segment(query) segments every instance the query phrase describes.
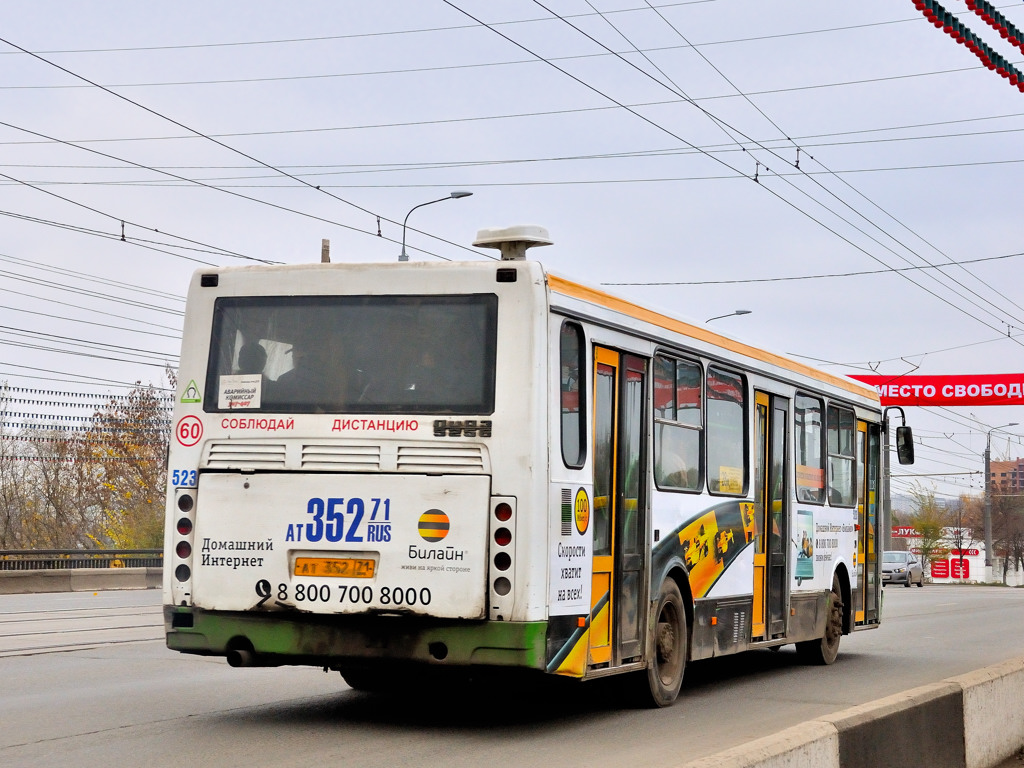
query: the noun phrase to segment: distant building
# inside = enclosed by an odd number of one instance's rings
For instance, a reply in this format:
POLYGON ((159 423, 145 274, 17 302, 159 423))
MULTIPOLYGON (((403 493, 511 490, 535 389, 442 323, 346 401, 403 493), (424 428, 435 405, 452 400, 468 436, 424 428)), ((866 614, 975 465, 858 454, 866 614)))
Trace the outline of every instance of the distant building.
MULTIPOLYGON (((933 583, 979 582, 984 581, 985 570, 984 563, 984 545, 975 541, 968 529, 962 529, 958 537, 958 529, 950 527, 943 530, 944 535, 938 546, 946 550, 944 554, 934 554, 925 569, 925 575, 933 583), (957 549, 958 542, 962 544, 963 549, 957 549)), ((894 526, 893 535, 893 550, 908 550, 916 554, 921 554, 920 540, 911 526, 894 526)))
MULTIPOLYGON (((970 529, 962 529, 959 535, 956 527, 943 528, 944 537, 938 544, 945 552, 941 554, 933 554, 925 569, 926 579, 932 583, 980 583, 985 581, 985 559, 983 542, 975 540, 970 529)), ((891 549, 901 551, 907 551, 921 555, 920 540, 912 526, 899 526, 893 525, 891 549)), ((1006 564, 1003 558, 995 557, 992 579, 997 582, 1004 580, 1003 567, 1009 568, 1004 582, 1012 586, 1024 585, 1024 573, 1015 569, 1012 563, 1006 564)))
POLYGON ((1012 460, 1002 461, 990 461, 989 465, 990 473, 990 487, 996 492, 1002 492, 1021 491, 1024 487, 1024 459, 1018 457, 1012 460))

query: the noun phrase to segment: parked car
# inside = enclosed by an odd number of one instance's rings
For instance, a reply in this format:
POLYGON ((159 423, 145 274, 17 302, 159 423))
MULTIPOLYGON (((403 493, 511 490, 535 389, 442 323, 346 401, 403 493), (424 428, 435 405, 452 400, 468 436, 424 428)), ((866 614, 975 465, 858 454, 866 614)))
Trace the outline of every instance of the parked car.
POLYGON ((915 583, 918 587, 923 587, 923 567, 920 559, 914 553, 897 551, 884 551, 882 565, 883 577, 883 586, 891 583, 896 584, 902 583, 906 588, 915 583))

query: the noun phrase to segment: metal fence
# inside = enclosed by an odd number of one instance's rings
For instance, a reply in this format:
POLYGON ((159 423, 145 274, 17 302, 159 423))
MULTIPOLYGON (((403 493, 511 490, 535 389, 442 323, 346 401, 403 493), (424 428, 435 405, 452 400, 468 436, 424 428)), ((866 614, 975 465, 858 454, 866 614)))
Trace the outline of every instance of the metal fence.
POLYGON ((137 567, 161 567, 163 563, 163 555, 161 549, 109 550, 90 550, 78 549, 56 550, 0 550, 0 571, 47 570, 90 568, 95 569, 137 567))

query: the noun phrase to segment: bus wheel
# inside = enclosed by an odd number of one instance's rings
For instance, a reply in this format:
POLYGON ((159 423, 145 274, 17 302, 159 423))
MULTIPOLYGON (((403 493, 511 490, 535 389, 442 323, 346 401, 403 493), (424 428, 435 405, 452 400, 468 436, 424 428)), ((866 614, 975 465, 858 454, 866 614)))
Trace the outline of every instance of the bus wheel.
POLYGON ((843 623, 843 608, 841 588, 838 577, 834 576, 831 591, 828 598, 828 611, 824 636, 816 640, 801 642, 796 644, 798 653, 803 660, 808 663, 822 665, 828 665, 833 663, 838 655, 843 623))
POLYGON ((677 584, 671 579, 666 579, 661 588, 656 610, 647 677, 649 702, 655 706, 662 707, 671 705, 677 698, 683 678, 686 664, 688 640, 685 610, 682 597, 677 584))
POLYGON ((389 690, 397 684, 391 675, 364 669, 353 669, 348 668, 340 670, 343 680, 355 691, 377 693, 389 690))

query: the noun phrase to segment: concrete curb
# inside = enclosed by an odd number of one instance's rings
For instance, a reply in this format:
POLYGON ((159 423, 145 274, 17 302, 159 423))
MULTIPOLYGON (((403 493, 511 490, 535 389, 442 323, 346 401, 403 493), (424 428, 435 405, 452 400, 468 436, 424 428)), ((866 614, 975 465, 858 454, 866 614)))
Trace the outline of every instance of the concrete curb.
POLYGON ((1019 705, 1020 693, 1024 688, 1024 661, 1023 657, 817 718, 773 735, 683 764, 680 768, 794 768, 808 766, 819 768, 864 768, 885 765, 926 765, 936 768, 993 768, 1016 753, 1024 744, 1024 711, 1019 705))
POLYGON ((684 768, 810 768, 831 768, 838 765, 839 741, 836 728, 830 723, 812 720, 777 733, 685 764, 684 768))
POLYGON ((156 589, 162 586, 162 567, 133 567, 129 568, 113 568, 49 569, 0 572, 0 594, 28 594, 58 592, 74 592, 131 589, 156 589))

